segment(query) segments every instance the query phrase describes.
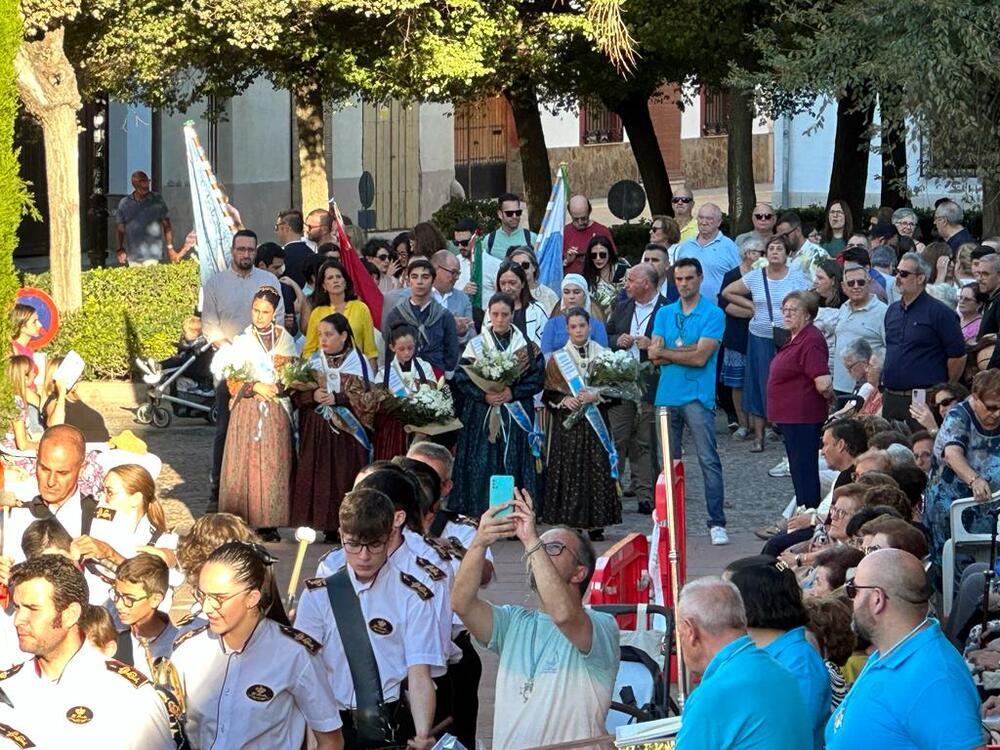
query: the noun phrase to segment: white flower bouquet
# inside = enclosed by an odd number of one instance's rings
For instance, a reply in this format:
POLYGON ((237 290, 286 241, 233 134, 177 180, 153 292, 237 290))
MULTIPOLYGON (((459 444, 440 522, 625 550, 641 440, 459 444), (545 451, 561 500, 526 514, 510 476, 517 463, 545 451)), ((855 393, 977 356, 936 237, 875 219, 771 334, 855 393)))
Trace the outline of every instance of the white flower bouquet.
POLYGON ((600 280, 593 295, 593 301, 606 311, 610 311, 614 306, 620 294, 621 289, 618 285, 600 280))
POLYGON ((427 434, 439 434, 460 428, 462 423, 455 418, 453 397, 449 388, 442 377, 437 383, 420 383, 416 390, 403 397, 394 397, 388 411, 404 424, 405 432, 427 434))
POLYGON ((221 348, 213 356, 211 368, 213 375, 220 379, 244 382, 257 382, 271 384, 279 383, 279 375, 270 356, 258 348, 256 352, 251 347, 244 348, 235 343, 221 348))
POLYGON ((589 368, 588 387, 597 391, 604 397, 639 402, 642 398, 641 380, 653 368, 649 362, 640 363, 626 351, 604 351, 594 357, 589 368))
POLYGON ((513 352, 509 351, 489 350, 484 350, 482 355, 466 367, 483 380, 498 384, 502 387, 510 386, 517 380, 521 373, 521 368, 513 352))
POLYGON ((297 358, 288 362, 282 367, 280 375, 281 382, 288 388, 296 390, 314 390, 317 386, 317 379, 315 371, 310 367, 307 360, 301 358, 297 358))

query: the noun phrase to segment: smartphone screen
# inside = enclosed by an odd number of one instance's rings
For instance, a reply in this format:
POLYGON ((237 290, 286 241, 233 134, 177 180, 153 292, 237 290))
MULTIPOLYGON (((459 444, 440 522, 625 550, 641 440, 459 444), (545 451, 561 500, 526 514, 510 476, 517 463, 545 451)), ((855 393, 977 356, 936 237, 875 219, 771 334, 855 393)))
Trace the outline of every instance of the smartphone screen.
POLYGON ((912 403, 917 404, 926 404, 926 389, 918 388, 914 388, 912 394, 912 403))
MULTIPOLYGON (((489 492, 489 505, 491 508, 499 505, 504 505, 513 501, 514 497, 514 478, 510 475, 494 475, 490 477, 489 492)), ((495 517, 503 517, 509 515, 513 507, 509 507, 504 510, 497 513, 495 517)))

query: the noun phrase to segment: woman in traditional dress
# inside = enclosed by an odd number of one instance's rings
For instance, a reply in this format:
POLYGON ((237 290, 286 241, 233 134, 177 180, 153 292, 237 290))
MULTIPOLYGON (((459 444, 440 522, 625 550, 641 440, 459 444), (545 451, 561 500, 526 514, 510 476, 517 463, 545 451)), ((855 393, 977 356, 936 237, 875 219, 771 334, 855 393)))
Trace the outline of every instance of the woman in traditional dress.
POLYGON ((292 431, 290 406, 278 376, 282 368, 297 355, 293 337, 273 321, 281 297, 274 287, 262 286, 254 296, 251 308, 251 325, 235 338, 227 353, 213 360, 214 369, 224 368, 227 363, 252 374, 226 378, 231 398, 229 423, 221 474, 219 510, 240 516, 267 541, 281 541, 277 528, 288 525, 290 480, 293 468, 292 431))
MULTIPOLYGON (((389 348, 393 355, 392 360, 376 375, 376 382, 380 384, 386 393, 398 397, 412 393, 424 382, 435 382, 435 375, 430 364, 415 356, 417 331, 406 322, 396 322, 389 331, 389 348)), ((387 410, 393 400, 386 398, 375 418, 375 460, 390 460, 396 456, 405 455, 411 436, 406 433, 403 424, 387 410)))
POLYGON ((604 526, 621 523, 621 505, 616 477, 617 457, 605 415, 596 405, 601 401, 597 393, 587 389, 590 363, 596 355, 607 350, 590 338, 590 317, 582 307, 567 310, 565 317, 570 339, 565 346, 553 353, 546 366, 544 400, 550 413, 544 511, 546 524, 561 524, 588 531, 592 541, 603 540, 604 526), (568 429, 563 424, 568 415, 581 408, 589 412, 568 429))
POLYGON ((520 264, 508 260, 503 262, 498 270, 496 288, 501 292, 509 296, 515 305, 513 323, 536 348, 540 348, 542 331, 549 318, 549 314, 540 303, 535 300, 531 292, 527 275, 520 264))
POLYGON ((351 327, 357 348, 363 356, 374 362, 377 355, 373 324, 370 311, 365 303, 357 298, 352 282, 344 266, 338 261, 329 260, 323 263, 317 273, 315 290, 310 299, 308 322, 306 329, 306 339, 303 349, 303 357, 309 357, 319 349, 318 323, 332 313, 339 313, 346 317, 351 327))
POLYGON ((532 450, 532 443, 540 456, 541 438, 533 429, 534 397, 541 392, 544 380, 544 363, 537 346, 530 342, 514 324, 515 301, 503 292, 493 295, 488 304, 488 319, 484 324, 483 333, 468 344, 452 383, 461 401, 459 419, 465 427, 460 431, 455 464, 459 468, 454 477, 454 486, 449 498, 449 509, 469 516, 478 517, 487 507, 490 475, 512 475, 516 486, 534 495, 536 487, 535 457, 532 450), (500 389, 493 387, 476 373, 472 365, 487 352, 507 352, 517 364, 518 374, 513 383, 500 389))
POLYGON ((350 490, 360 469, 372 460, 373 445, 370 434, 379 396, 372 388, 370 364, 358 351, 351 326, 344 314, 334 313, 316 323, 320 349, 308 362, 319 384, 314 390, 297 391, 292 397, 299 414, 299 460, 293 488, 292 525, 306 525, 326 532, 326 541, 332 543, 338 539, 340 503, 345 493, 350 490))

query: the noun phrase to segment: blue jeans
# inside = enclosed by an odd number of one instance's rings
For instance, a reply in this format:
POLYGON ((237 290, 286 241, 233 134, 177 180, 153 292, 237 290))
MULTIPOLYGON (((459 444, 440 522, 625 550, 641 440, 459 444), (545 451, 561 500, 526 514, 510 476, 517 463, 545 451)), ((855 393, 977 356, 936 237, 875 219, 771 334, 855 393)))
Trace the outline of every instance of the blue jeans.
POLYGON ((685 426, 691 431, 703 479, 708 516, 708 525, 725 527, 726 521, 724 510, 724 489, 722 469, 716 443, 715 426, 715 412, 706 408, 699 400, 682 405, 669 407, 671 452, 672 457, 676 460, 681 458, 683 430, 685 426))

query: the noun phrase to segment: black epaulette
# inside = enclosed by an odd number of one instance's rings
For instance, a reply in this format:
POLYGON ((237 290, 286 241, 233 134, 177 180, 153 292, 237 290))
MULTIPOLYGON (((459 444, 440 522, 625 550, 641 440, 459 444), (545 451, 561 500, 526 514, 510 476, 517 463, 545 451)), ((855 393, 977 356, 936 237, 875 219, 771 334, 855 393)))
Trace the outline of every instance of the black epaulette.
POLYGON ((16 747, 26 749, 31 748, 35 748, 36 744, 22 732, 4 723, 0 723, 0 735, 12 741, 16 747))
POLYGON ((464 559, 467 550, 458 537, 450 536, 447 541, 449 542, 452 555, 460 560, 464 559))
POLYGON ((451 555, 448 546, 437 539, 428 535, 423 537, 424 541, 438 554, 443 561, 447 561, 451 559, 451 555))
POLYGON ((147 677, 130 665, 115 659, 110 659, 105 661, 107 670, 116 674, 123 678, 135 687, 138 688, 148 683, 149 679, 147 677))
POLYGON ((325 587, 326 583, 326 579, 322 578, 312 578, 304 580, 304 584, 307 590, 313 590, 325 587))
POLYGON ((401 571, 400 576, 402 583, 413 591, 423 600, 428 600, 434 597, 433 592, 425 585, 411 575, 401 571))
POLYGON ((453 522, 458 525, 462 525, 467 526, 478 529, 479 527, 479 522, 475 519, 471 517, 463 515, 458 515, 453 522))
POLYGON ((209 625, 207 623, 203 625, 188 631, 180 635, 173 641, 172 648, 175 650, 184 642, 208 629, 209 625))
POLYGON ((306 648, 312 654, 317 654, 322 648, 322 644, 317 641, 305 633, 290 626, 281 625, 279 628, 282 633, 306 648))
POLYGON ((436 582, 444 580, 447 578, 447 574, 442 570, 429 561, 424 558, 417 556, 414 560, 420 568, 426 572, 431 579, 436 582))
POLYGON ((18 664, 13 665, 4 670, 0 671, 0 680, 4 680, 17 674, 23 667, 24 663, 23 662, 18 664))

